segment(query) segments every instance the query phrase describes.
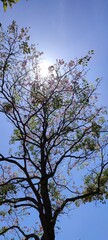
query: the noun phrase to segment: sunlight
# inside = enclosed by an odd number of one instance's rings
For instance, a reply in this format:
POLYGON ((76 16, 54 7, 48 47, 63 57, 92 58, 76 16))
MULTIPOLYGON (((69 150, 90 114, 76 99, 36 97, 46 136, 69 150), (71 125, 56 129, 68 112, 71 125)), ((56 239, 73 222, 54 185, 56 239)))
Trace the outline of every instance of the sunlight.
POLYGON ((44 60, 39 64, 40 68, 40 73, 42 77, 46 77, 48 74, 48 67, 51 66, 51 62, 47 60, 44 60))

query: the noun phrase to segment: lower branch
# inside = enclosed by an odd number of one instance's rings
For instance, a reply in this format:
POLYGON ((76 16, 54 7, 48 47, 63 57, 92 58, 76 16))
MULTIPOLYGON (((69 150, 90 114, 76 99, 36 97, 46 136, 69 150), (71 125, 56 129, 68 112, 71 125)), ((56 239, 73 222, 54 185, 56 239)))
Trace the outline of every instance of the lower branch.
POLYGON ((39 240, 39 237, 33 233, 29 234, 28 235, 24 233, 24 232, 19 226, 13 225, 13 226, 6 228, 8 227, 4 227, 2 231, 0 232, 0 236, 4 235, 4 234, 10 230, 14 229, 18 229, 21 234, 25 237, 25 240, 29 240, 30 238, 34 238, 35 240, 39 240))
POLYGON ((54 225, 56 222, 56 220, 58 216, 62 211, 66 205, 67 203, 74 202, 81 199, 87 198, 91 196, 95 196, 95 195, 99 194, 99 190, 97 190, 92 192, 91 192, 76 196, 77 197, 73 197, 65 199, 61 206, 59 208, 58 207, 54 213, 54 218, 53 216, 54 225))

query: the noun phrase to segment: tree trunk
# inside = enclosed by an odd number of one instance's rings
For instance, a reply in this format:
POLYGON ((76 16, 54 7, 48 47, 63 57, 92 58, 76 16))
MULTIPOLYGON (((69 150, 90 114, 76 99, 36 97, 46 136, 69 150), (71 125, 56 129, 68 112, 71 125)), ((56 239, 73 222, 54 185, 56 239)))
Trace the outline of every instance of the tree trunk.
POLYGON ((41 239, 42 240, 55 240, 55 233, 54 224, 50 215, 47 210, 47 214, 42 213, 40 216, 41 221, 43 229, 43 235, 41 239))
POLYGON ((43 235, 41 239, 42 240, 55 240, 55 235, 54 230, 50 225, 48 229, 46 225, 46 230, 45 230, 43 235))

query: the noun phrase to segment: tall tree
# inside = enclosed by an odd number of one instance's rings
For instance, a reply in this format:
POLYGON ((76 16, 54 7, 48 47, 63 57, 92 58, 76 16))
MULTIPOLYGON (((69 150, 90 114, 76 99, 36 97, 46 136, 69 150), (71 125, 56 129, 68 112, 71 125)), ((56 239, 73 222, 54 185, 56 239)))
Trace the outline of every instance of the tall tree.
POLYGON ((55 227, 58 217, 65 212, 72 203, 78 206, 83 203, 97 199, 104 201, 107 197, 108 167, 107 153, 103 150, 107 148, 107 137, 104 133, 106 130, 106 124, 103 116, 104 112, 104 108, 98 107, 96 90, 101 80, 97 79, 95 85, 89 84, 86 77, 87 72, 86 68, 93 52, 92 50, 83 58, 72 60, 67 63, 62 59, 56 60, 56 63, 48 68, 48 74, 46 78, 42 77, 39 65, 43 53, 38 51, 34 45, 29 45, 28 28, 19 30, 14 20, 5 32, 1 25, 0 40, 0 112, 5 115, 12 125, 14 129, 10 142, 14 146, 11 147, 8 157, 0 153, 0 171, 1 175, 0 184, 0 208, 1 206, 0 216, 2 223, 0 234, 3 237, 8 236, 8 239, 16 239, 55 240, 55 227), (27 222, 28 217, 30 226, 26 226, 27 222))

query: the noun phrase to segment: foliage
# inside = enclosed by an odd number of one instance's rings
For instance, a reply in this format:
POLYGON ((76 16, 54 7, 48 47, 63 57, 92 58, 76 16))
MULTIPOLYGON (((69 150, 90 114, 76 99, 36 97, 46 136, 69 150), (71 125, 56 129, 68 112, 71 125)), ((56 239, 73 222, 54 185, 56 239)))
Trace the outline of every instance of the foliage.
POLYGON ((47 78, 42 77, 39 65, 42 58, 42 52, 38 51, 34 45, 29 45, 28 28, 19 30, 14 20, 5 32, 1 25, 0 40, 0 94, 0 112, 5 115, 13 126, 14 130, 10 140, 11 148, 8 156, 0 155, 0 171, 1 175, 0 186, 0 200, 1 208, 0 215, 2 223, 2 227, 0 233, 2 237, 8 236, 8 240, 13 237, 20 239, 55 240, 55 227, 60 214, 67 210, 70 204, 75 204, 78 206, 83 203, 97 199, 102 200, 107 199, 108 166, 107 155, 107 147, 108 137, 106 133, 105 111, 102 107, 98 107, 96 91, 101 79, 97 79, 95 84, 93 85, 87 81, 86 72, 86 68, 94 51, 89 51, 86 56, 67 63, 62 59, 57 59, 55 65, 49 66, 47 78), (26 226, 26 218, 30 218, 29 222, 32 226, 26 226))
POLYGON ((4 11, 6 11, 9 4, 10 7, 13 7, 11 6, 19 1, 20 0, 1 0, 3 4, 4 11))

